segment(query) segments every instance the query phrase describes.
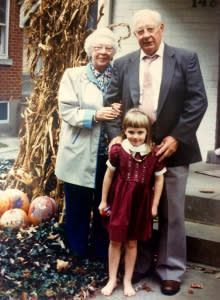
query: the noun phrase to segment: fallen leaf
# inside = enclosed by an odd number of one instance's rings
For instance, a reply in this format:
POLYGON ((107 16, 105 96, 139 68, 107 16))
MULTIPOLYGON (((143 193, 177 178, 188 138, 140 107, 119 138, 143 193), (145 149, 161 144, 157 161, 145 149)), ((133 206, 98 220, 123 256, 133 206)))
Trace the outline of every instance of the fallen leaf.
POLYGON ((146 285, 146 281, 142 286, 142 289, 146 290, 148 292, 152 292, 153 291, 150 287, 146 285))
POLYGON ((38 300, 38 298, 37 293, 34 292, 33 291, 30 295, 28 300, 38 300))
POLYGON ((24 240, 24 239, 20 232, 16 235, 16 238, 19 240, 24 240))
POLYGON ((17 286, 21 286, 22 284, 22 282, 20 281, 15 281, 15 283, 17 286))
POLYGON ((30 227, 26 229, 24 228, 20 228, 20 230, 19 231, 23 233, 28 233, 29 234, 38 232, 37 231, 36 227, 35 227, 31 225, 30 227))
POLYGON ((60 237, 56 240, 60 245, 62 249, 65 249, 66 248, 63 241, 62 241, 60 237))
POLYGON ((25 261, 24 260, 24 258, 22 257, 17 257, 17 259, 21 262, 25 261))
POLYGON ((192 288, 194 288, 203 289, 203 285, 194 283, 193 283, 189 286, 192 288))
POLYGON ((204 269, 203 272, 205 273, 214 274, 217 272, 215 270, 211 269, 204 269))
POLYGON ((190 289, 188 290, 188 294, 194 294, 194 291, 190 289))
POLYGON ((54 223, 54 227, 57 228, 59 227, 59 222, 55 222, 57 223, 54 223))
POLYGON ((80 267, 76 267, 74 270, 74 272, 84 274, 86 274, 86 270, 84 268, 80 267))
POLYGON ((5 274, 6 269, 4 268, 2 268, 1 270, 1 274, 0 272, 1 276, 2 276, 6 275, 5 274))
POLYGON ((22 300, 27 300, 27 293, 26 292, 22 292, 20 298, 22 300))
POLYGON ((58 236, 58 234, 54 235, 50 233, 48 237, 47 238, 52 240, 57 238, 58 236))
POLYGON ((76 281, 71 281, 73 282, 67 282, 67 287, 70 288, 77 286, 76 285, 76 281))
POLYGON ((62 271, 60 270, 64 270, 68 269, 69 265, 69 262, 57 259, 56 262, 57 262, 57 266, 56 267, 58 272, 62 271))
POLYGON ((88 288, 89 293, 94 293, 95 292, 95 288, 91 285, 89 285, 88 288))
POLYGON ((28 279, 30 277, 31 273, 28 269, 25 269, 23 272, 21 277, 24 279, 28 279))
POLYGON ((46 289, 45 294, 47 297, 52 297, 54 295, 54 291, 52 290, 47 290, 46 289))
POLYGON ((10 263, 13 264, 14 264, 15 260, 12 258, 10 258, 10 263))
POLYGON ((50 264, 46 263, 48 264, 44 264, 44 267, 47 269, 51 268, 50 264))

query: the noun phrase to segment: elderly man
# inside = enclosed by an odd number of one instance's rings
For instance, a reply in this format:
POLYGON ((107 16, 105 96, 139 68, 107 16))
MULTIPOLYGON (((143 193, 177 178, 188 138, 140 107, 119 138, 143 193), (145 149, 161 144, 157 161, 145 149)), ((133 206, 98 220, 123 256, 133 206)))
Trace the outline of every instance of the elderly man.
MULTIPOLYGON (((189 164, 200 161, 201 156, 196 136, 197 129, 207 108, 207 99, 197 55, 193 52, 169 46, 162 41, 164 25, 158 12, 150 10, 140 10, 134 16, 134 33, 141 48, 114 61, 112 82, 105 97, 105 105, 110 105, 114 102, 122 102, 122 116, 108 122, 107 126, 109 138, 111 139, 120 135, 121 121, 128 108, 141 106, 151 116, 152 122, 153 139, 160 149, 157 154, 165 161, 168 169, 165 175, 165 183, 160 208, 159 229, 160 235, 158 257, 156 268, 156 272, 162 280, 161 290, 163 294, 172 295, 178 292, 186 267, 186 241, 184 225, 184 212, 185 190, 188 173, 189 164)), ((148 265, 146 248, 141 244, 142 253, 138 254, 135 271, 145 275, 146 271, 143 267, 148 265)))

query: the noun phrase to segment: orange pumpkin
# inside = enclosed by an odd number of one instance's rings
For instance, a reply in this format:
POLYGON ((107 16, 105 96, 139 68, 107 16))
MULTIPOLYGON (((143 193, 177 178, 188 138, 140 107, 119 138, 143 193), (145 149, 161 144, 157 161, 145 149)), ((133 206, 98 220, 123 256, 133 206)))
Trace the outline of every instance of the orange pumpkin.
POLYGON ((27 213, 28 213, 29 205, 29 200, 26 194, 23 192, 17 189, 6 189, 5 192, 8 193, 9 196, 11 201, 11 208, 19 208, 23 210, 27 213))
POLYGON ((13 227, 15 228, 27 226, 29 222, 28 219, 26 212, 24 210, 17 208, 13 209, 11 209, 3 213, 3 214, 0 219, 0 225, 4 227, 13 227))
POLYGON ((8 193, 7 193, 4 191, 0 191, 0 218, 3 213, 11 208, 11 201, 9 196, 8 193))
POLYGON ((54 199, 47 196, 39 196, 32 201, 29 208, 28 216, 29 220, 32 224, 36 226, 40 224, 40 222, 42 222, 50 219, 55 215, 56 209, 56 203, 54 199))

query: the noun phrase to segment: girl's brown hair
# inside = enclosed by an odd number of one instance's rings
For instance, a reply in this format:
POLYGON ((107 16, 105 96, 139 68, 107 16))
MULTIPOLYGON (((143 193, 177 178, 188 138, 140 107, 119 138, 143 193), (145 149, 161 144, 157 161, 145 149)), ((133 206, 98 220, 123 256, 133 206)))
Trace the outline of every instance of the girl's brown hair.
POLYGON ((125 134, 125 130, 129 127, 136 128, 144 128, 147 130, 147 134, 146 138, 145 143, 152 148, 153 146, 152 140, 151 137, 151 123, 150 119, 143 110, 142 110, 138 108, 131 108, 126 114, 123 120, 122 125, 122 135, 124 139, 126 138, 125 134))

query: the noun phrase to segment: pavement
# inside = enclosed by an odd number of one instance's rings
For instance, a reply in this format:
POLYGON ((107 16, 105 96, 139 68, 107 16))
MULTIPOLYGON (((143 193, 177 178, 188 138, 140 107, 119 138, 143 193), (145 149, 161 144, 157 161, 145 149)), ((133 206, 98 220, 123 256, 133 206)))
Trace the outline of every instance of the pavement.
MULTIPOLYGON (((208 266, 192 264, 188 263, 187 268, 182 285, 180 291, 176 295, 170 296, 163 295, 160 290, 160 283, 156 278, 150 277, 142 280, 138 283, 134 285, 136 291, 136 295, 128 298, 138 300, 163 300, 167 299, 178 300, 219 300, 220 288, 220 270, 211 268, 211 270, 208 266), (200 288, 190 288, 193 283, 202 287, 200 288)), ((94 298, 96 300, 118 300, 129 299, 123 295, 122 285, 120 284, 114 291, 111 296, 105 297, 99 291, 94 298)))
POLYGON ((17 157, 19 146, 19 139, 16 137, 14 137, 0 136, 0 159, 14 159, 17 157))
MULTIPOLYGON (((216 246, 220 245, 219 224, 219 214, 220 210, 218 210, 220 202, 220 178, 201 174, 197 172, 208 169, 215 170, 220 170, 220 165, 202 162, 194 164, 190 167, 190 171, 186 189, 187 207, 188 205, 187 213, 190 219, 196 218, 198 214, 197 207, 202 207, 203 218, 201 222, 206 223, 199 227, 198 223, 193 223, 192 229, 189 221, 186 225, 186 230, 191 232, 193 228, 195 238, 203 237, 205 234, 205 230, 207 230, 207 237, 212 237, 214 243, 212 248, 207 248, 205 252, 206 257, 210 256, 214 259, 214 263, 204 265, 197 262, 195 252, 193 258, 193 263, 189 261, 187 263, 187 269, 182 283, 180 292, 173 296, 166 296, 160 293, 160 282, 153 276, 144 279, 139 283, 135 285, 137 291, 136 295, 129 298, 137 300, 161 300, 169 298, 176 300, 220 300, 220 265, 215 266, 215 256, 219 258, 220 256, 220 252, 216 251, 216 246), (203 288, 191 288, 191 283, 195 283, 201 286, 203 288), (196 202, 199 198, 200 204, 196 202), (212 210, 210 212, 210 206, 212 210)), ((12 137, 0 136, 0 159, 15 159, 18 153, 19 145, 19 141, 17 137, 12 137)), ((102 300, 106 299, 111 300, 122 300, 128 298, 123 295, 123 290, 120 283, 111 296, 106 297, 97 292, 94 298, 96 300, 102 300)), ((197 245, 200 247, 197 239, 195 239, 197 245)))

